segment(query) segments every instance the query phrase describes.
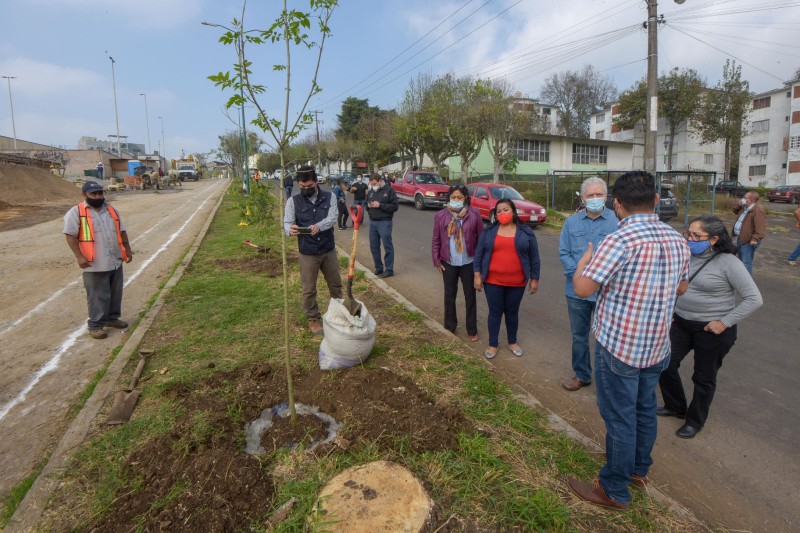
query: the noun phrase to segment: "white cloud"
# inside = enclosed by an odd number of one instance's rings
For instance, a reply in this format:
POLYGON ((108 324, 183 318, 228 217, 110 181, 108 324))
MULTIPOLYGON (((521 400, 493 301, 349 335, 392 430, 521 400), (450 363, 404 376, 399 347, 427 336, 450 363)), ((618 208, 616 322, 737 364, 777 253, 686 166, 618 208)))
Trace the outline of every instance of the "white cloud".
POLYGON ((12 82, 12 94, 22 93, 30 97, 45 97, 59 94, 92 91, 100 84, 104 83, 103 77, 92 71, 82 68, 68 67, 24 57, 19 57, 0 61, 0 70, 3 74, 16 77, 12 82))

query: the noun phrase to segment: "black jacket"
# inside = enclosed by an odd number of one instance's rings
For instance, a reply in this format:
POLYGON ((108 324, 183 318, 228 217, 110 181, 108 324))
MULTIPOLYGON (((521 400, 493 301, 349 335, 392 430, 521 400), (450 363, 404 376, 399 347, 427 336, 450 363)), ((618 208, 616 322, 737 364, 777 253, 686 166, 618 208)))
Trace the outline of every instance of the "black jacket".
POLYGON ((387 182, 383 187, 376 191, 369 189, 366 198, 367 211, 369 215, 370 220, 392 220, 394 212, 398 210, 398 199, 395 192, 387 182), (380 201, 380 207, 374 208, 368 207, 372 201, 380 201))

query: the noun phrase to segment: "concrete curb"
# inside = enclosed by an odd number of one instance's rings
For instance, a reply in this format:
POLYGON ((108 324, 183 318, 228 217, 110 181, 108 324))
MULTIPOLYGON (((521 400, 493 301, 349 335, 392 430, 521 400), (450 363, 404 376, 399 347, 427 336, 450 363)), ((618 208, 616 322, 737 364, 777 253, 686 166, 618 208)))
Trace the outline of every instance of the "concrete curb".
MULTIPOLYGON (((524 404, 544 412, 547 417, 549 429, 565 434, 570 438, 576 441, 594 453, 604 453, 605 449, 598 443, 580 432, 568 422, 555 413, 546 408, 540 401, 516 384, 511 384, 512 388, 517 390, 515 397, 524 404)), ((455 341, 464 342, 393 288, 387 284, 361 263, 356 260, 355 267, 359 270, 363 271, 368 279, 392 298, 408 310, 419 313, 424 317, 424 324, 435 332, 449 336, 455 341)), ((712 531, 708 526, 696 518, 691 512, 676 501, 655 487, 651 481, 646 490, 649 496, 657 502, 693 524, 708 531, 712 531)), ((349 258, 349 254, 337 245, 338 256, 349 258)), ((481 357, 485 364, 492 366, 490 362, 481 357)))
POLYGON ((113 394, 119 377, 162 308, 167 294, 180 280, 204 238, 229 187, 225 186, 207 220, 178 267, 162 289, 153 305, 147 312, 110 365, 79 413, 72 422, 41 472, 12 516, 6 528, 10 532, 25 532, 34 531, 49 500, 51 495, 57 488, 73 451, 83 442, 93 421, 108 398, 113 394))

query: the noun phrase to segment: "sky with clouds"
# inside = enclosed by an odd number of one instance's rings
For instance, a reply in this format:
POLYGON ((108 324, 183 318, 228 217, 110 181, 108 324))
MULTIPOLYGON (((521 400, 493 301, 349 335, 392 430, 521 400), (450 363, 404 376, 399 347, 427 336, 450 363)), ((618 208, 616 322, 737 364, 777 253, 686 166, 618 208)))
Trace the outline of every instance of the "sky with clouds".
MULTIPOLYGON (((216 147, 218 134, 238 128, 236 112, 225 113, 227 95, 206 78, 235 64, 235 49, 217 42, 223 30, 200 24, 205 21, 229 26, 242 15, 242 2, 215 0, 5 0, 0 21, 0 76, 10 76, 17 138, 71 148, 85 135, 107 140, 115 132, 114 89, 110 56, 114 58, 119 131, 132 142, 148 144, 147 121, 152 150, 158 150, 163 128, 167 157, 175 157, 180 152, 206 152, 216 147)), ((621 91, 646 74, 646 0, 341 0, 331 20, 332 35, 326 43, 318 81, 324 90, 309 103, 309 109, 318 110, 322 132, 335 128, 342 100, 349 96, 369 99, 370 104, 390 109, 399 103, 410 80, 419 72, 507 78, 523 93, 535 98, 544 79, 552 73, 591 65, 612 78, 621 91)), ((680 5, 671 0, 658 3, 666 22, 659 26, 659 70, 694 68, 713 85, 719 78, 726 58, 736 59, 755 93, 778 88, 800 67, 800 1, 759 0, 686 0, 680 5)), ((259 101, 270 114, 280 114, 285 97, 282 75, 273 72, 272 65, 284 62, 282 44, 247 48, 247 58, 253 62, 254 79, 268 88, 259 101)), ((294 114, 307 91, 314 58, 308 51, 294 50, 291 101, 294 114)), ((283 3, 277 0, 251 0, 245 8, 245 30, 269 27, 283 3)), ((12 135, 8 81, 0 78, 0 135, 12 135)), ((306 10, 309 2, 290 2, 290 6, 306 10)))

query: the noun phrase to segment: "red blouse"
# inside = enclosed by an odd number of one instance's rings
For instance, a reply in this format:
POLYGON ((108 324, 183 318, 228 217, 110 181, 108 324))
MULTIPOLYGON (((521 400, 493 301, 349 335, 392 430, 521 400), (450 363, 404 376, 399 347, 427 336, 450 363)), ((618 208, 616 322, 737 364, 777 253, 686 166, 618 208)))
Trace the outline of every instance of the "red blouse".
POLYGON ((519 257, 516 251, 514 236, 509 237, 505 237, 498 234, 495 239, 489 267, 488 275, 484 281, 496 285, 516 287, 525 287, 525 274, 519 257))

